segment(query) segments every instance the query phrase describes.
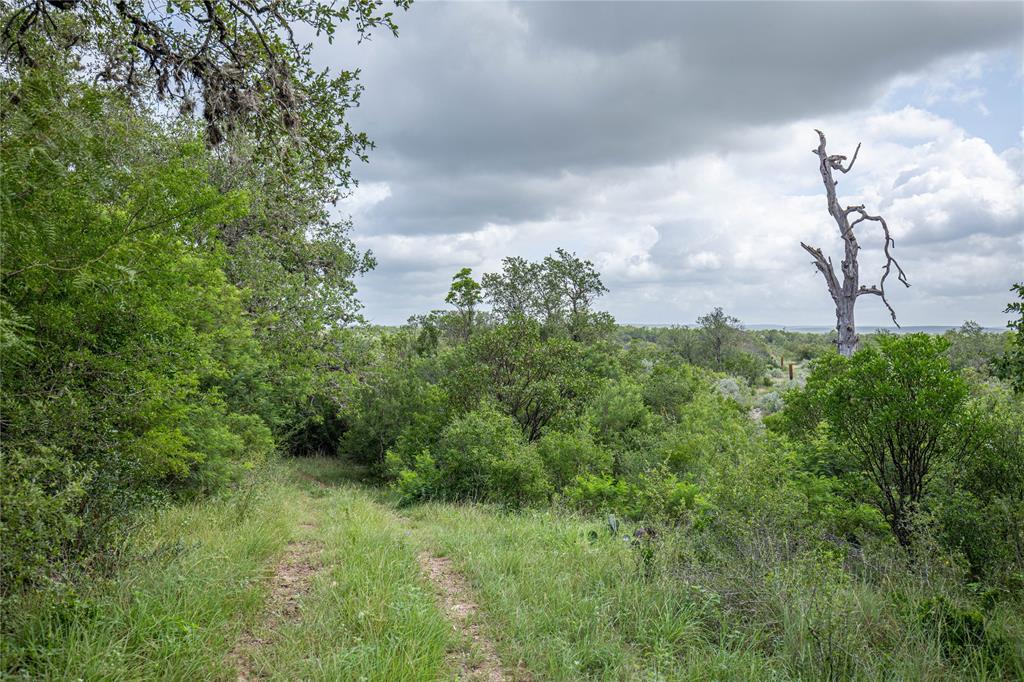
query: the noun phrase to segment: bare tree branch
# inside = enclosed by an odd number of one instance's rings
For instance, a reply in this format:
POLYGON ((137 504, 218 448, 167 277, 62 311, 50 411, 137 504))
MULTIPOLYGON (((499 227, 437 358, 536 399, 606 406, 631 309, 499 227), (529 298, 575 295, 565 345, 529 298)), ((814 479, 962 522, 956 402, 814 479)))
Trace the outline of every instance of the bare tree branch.
POLYGON ((868 214, 863 205, 841 206, 835 191, 837 183, 833 176, 833 170, 845 174, 851 170, 859 153, 860 143, 848 164, 844 164, 847 158, 843 155, 829 155, 826 150, 826 137, 822 131, 816 130, 820 144, 813 151, 819 159, 819 168, 826 193, 828 209, 836 224, 844 244, 844 258, 841 263, 843 279, 840 285, 831 263, 820 250, 801 242, 801 246, 812 255, 816 268, 824 275, 829 292, 836 305, 837 331, 837 346, 840 354, 849 355, 856 350, 859 340, 855 329, 854 309, 857 298, 865 293, 879 296, 889 311, 894 323, 899 327, 895 312, 886 295, 884 282, 895 268, 899 280, 906 288, 910 286, 902 268, 890 251, 894 244, 889 227, 882 217, 868 214), (884 238, 883 248, 886 259, 879 285, 865 286, 859 285, 859 271, 858 254, 860 247, 854 229, 859 224, 866 221, 875 222, 882 227, 884 238), (852 215, 860 216, 853 221, 849 221, 852 215))

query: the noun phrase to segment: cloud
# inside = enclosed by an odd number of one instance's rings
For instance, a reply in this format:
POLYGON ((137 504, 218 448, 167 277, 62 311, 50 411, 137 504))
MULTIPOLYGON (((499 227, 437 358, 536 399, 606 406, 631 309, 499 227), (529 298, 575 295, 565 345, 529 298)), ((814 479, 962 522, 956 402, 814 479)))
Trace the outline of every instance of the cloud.
MULTIPOLYGON (((897 234, 898 250, 916 287, 893 297, 907 320, 944 323, 946 315, 998 318, 995 305, 1019 270, 1021 217, 1019 149, 996 154, 983 137, 966 133, 956 120, 918 107, 894 106, 892 93, 918 87, 934 98, 984 106, 989 51, 1021 50, 1022 9, 1014 3, 594 3, 422 3, 403 16, 398 40, 381 37, 358 48, 318 46, 321 62, 361 67, 366 93, 352 120, 378 143, 370 165, 359 170, 364 184, 342 208, 353 213, 359 245, 373 248, 381 265, 362 285, 370 319, 392 323, 441 303, 452 273, 459 268, 495 269, 506 254, 538 258, 563 245, 595 261, 612 291, 606 300, 612 312, 625 321, 687 322, 716 304, 751 322, 828 323, 833 315, 825 290, 798 245, 801 239, 838 253, 838 239, 826 213, 811 148, 814 126, 827 130, 834 150, 850 153, 858 140, 865 142, 856 169, 840 183, 844 198, 884 213, 897 234), (962 306, 948 303, 956 288, 942 283, 944 271, 961 279, 962 306)), ((880 255, 866 236, 864 274, 876 273, 880 255)), ((864 321, 886 321, 882 309, 861 316, 864 321)))

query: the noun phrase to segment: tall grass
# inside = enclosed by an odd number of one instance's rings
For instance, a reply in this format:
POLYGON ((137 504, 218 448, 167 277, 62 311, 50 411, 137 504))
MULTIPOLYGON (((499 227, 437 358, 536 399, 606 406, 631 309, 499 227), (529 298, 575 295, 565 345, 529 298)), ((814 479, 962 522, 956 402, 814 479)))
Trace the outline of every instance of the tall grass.
POLYGON ((1024 678, 1024 627, 1020 597, 974 595, 956 566, 927 551, 914 561, 887 547, 846 548, 770 526, 767 520, 726 519, 698 528, 662 530, 653 542, 637 541, 624 525, 613 535, 603 519, 576 516, 553 509, 515 514, 480 505, 425 504, 393 512, 385 496, 350 482, 362 474, 332 461, 308 460, 282 467, 229 495, 160 512, 135 535, 117 573, 21 598, 14 620, 4 624, 3 669, 5 677, 45 680, 234 680, 237 674, 231 653, 244 631, 255 636, 245 652, 252 671, 271 680, 452 680, 446 653, 459 643, 417 564, 416 555, 425 546, 449 557, 475 590, 484 633, 494 639, 504 665, 514 677, 536 680, 991 680, 1024 678), (268 578, 294 540, 306 541, 319 566, 294 618, 267 619, 268 578))
POLYGON ((262 642, 250 656, 254 671, 268 678, 287 680, 446 680, 445 654, 452 633, 417 568, 414 548, 387 513, 354 487, 322 487, 307 476, 349 478, 351 471, 307 461, 305 469, 272 467, 269 473, 229 495, 163 511, 135 533, 123 563, 112 577, 93 576, 63 590, 57 587, 22 599, 15 620, 4 624, 2 677, 38 680, 237 680, 233 650, 244 631, 256 634, 262 642), (269 578, 291 539, 316 541, 323 570, 315 577, 310 594, 300 595, 300 619, 278 623, 276 633, 265 629, 269 578))
POLYGON ((479 507, 430 504, 409 511, 415 520, 472 580, 506 661, 522 660, 542 680, 664 680, 763 680, 767 679, 862 680, 1020 679, 1024 665, 1018 606, 1008 602, 984 615, 985 640, 951 646, 951 636, 929 615, 936 608, 955 615, 965 594, 939 567, 909 566, 903 557, 880 549, 855 553, 854 563, 840 552, 794 541, 771 529, 754 527, 722 537, 712 529, 662 532, 651 547, 623 538, 624 528, 614 537, 600 520, 571 517, 553 511, 511 514, 479 507))
POLYGON ((235 679, 224 658, 242 629, 258 615, 264 598, 264 573, 270 558, 281 550, 296 525, 300 510, 288 501, 293 490, 279 475, 270 475, 242 493, 164 510, 136 534, 121 566, 113 577, 88 581, 65 589, 54 588, 24 599, 13 621, 5 624, 3 669, 9 676, 48 680, 235 679))
MULTIPOLYGON (((434 595, 419 571, 414 549, 393 517, 362 491, 352 486, 325 491, 317 501, 320 527, 314 532, 323 544, 321 559, 325 569, 315 578, 310 594, 303 601, 302 617, 280 627, 271 642, 255 655, 256 668, 275 680, 366 680, 425 681, 450 679, 445 654, 451 644, 452 628, 438 609, 434 595)), ((345 472, 313 467, 305 470, 321 479, 345 472)))

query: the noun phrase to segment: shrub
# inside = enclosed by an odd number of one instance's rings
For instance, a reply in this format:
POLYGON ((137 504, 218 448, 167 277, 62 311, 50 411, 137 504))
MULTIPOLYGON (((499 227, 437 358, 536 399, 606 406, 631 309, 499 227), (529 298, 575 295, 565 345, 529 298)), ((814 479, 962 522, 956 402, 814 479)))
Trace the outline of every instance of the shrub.
POLYGON ((630 519, 674 523, 681 522, 691 512, 707 508, 708 504, 696 484, 679 480, 674 474, 663 470, 656 470, 644 474, 634 481, 628 481, 605 475, 586 474, 577 477, 564 491, 564 498, 570 506, 589 513, 615 513, 630 519))
POLYGON ((960 455, 965 444, 961 427, 961 409, 967 396, 967 386, 961 377, 951 369, 945 353, 949 342, 922 333, 902 336, 881 336, 876 343, 857 352, 850 358, 839 358, 837 371, 823 392, 822 411, 832 437, 849 448, 881 493, 874 499, 888 521, 897 540, 906 547, 911 543, 912 519, 927 491, 935 464, 960 455))
POLYGON ((755 405, 761 412, 765 416, 774 414, 780 411, 784 405, 784 399, 777 393, 773 391, 759 397, 755 405))
POLYGON ((72 460, 67 452, 40 445, 24 449, 4 449, 2 453, 3 483, 0 487, 0 543, 3 547, 0 557, 0 568, 5 593, 16 591, 26 584, 40 581, 50 567, 50 559, 62 553, 63 548, 75 539, 83 522, 81 513, 91 476, 87 467, 72 460))
POLYGON ((659 460, 667 465, 670 470, 679 474, 698 473, 715 460, 730 462, 750 451, 755 446, 754 426, 742 408, 736 403, 709 392, 701 394, 681 410, 679 422, 664 433, 656 447, 659 460))
POLYGON ((516 508, 535 505, 547 501, 551 494, 551 486, 542 462, 534 446, 526 445, 516 445, 507 450, 504 455, 496 458, 490 465, 487 499, 516 508))
POLYGON ((744 406, 749 403, 749 393, 746 387, 742 385, 735 377, 725 377, 718 380, 715 384, 715 389, 722 397, 733 401, 739 405, 744 406))
POLYGON ((552 482, 556 488, 562 488, 579 475, 590 473, 600 474, 610 472, 613 465, 613 458, 610 452, 596 444, 590 434, 584 431, 570 433, 551 431, 542 436, 536 443, 536 449, 552 482))
POLYGON ((653 367, 644 380, 642 390, 642 400, 653 413, 667 417, 676 418, 682 406, 690 401, 706 385, 707 381, 703 373, 692 365, 669 365, 665 363, 659 363, 653 367))
POLYGON ((410 465, 393 452, 389 456, 389 462, 397 471, 397 487, 406 502, 427 499, 491 501, 516 506, 535 504, 547 498, 550 493, 550 485, 541 459, 534 448, 526 444, 516 422, 489 403, 484 403, 481 407, 451 422, 444 431, 434 451, 421 451, 410 465))

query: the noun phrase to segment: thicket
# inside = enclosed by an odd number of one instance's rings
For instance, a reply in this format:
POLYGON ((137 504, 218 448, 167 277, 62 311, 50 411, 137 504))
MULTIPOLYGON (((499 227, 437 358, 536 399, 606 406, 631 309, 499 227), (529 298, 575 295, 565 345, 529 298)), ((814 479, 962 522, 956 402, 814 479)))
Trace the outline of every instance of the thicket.
MULTIPOLYGON (((591 308, 594 297, 572 315, 548 316, 538 300, 568 301, 557 285, 540 285, 514 299, 526 302, 510 313, 474 316, 475 324, 467 329, 465 311, 438 312, 379 334, 344 421, 338 454, 372 466, 406 504, 424 501, 484 501, 512 509, 553 506, 635 522, 645 530, 642 540, 630 539, 639 553, 690 551, 669 571, 696 572, 719 587, 725 573, 708 576, 711 564, 781 572, 787 562, 815 562, 813 589, 824 599, 845 580, 863 580, 895 600, 903 593, 923 620, 913 625, 945 649, 953 662, 1012 677, 1024 661, 999 625, 986 635, 990 614, 1019 607, 1024 576, 1024 403, 1010 383, 994 376, 987 351, 976 358, 961 339, 988 347, 1014 342, 1014 337, 995 335, 977 341, 970 326, 944 336, 875 334, 852 359, 816 346, 805 382, 782 382, 778 393, 763 393, 772 355, 797 347, 825 345, 826 334, 812 345, 803 335, 749 333, 718 309, 690 329, 613 328, 591 308), (755 372, 729 375, 727 358, 744 355, 757 361, 755 372), (750 408, 765 406, 758 393, 779 403, 763 419, 750 408), (936 581, 934 591, 920 589, 928 574, 936 581)), ((506 261, 504 273, 483 276, 482 292, 529 268, 521 261, 506 261)), ((464 289, 471 273, 462 272, 454 282, 464 289)), ((578 260, 575 270, 592 273, 592 264, 578 260)))
POLYGON ((360 319, 353 278, 375 265, 371 255, 357 251, 348 236, 349 223, 334 219, 330 204, 350 183, 350 159, 365 156, 370 141, 344 125, 344 111, 359 98, 354 73, 319 73, 309 69, 308 52, 274 29, 294 21, 332 34, 336 24, 351 18, 359 32, 395 26, 378 4, 333 6, 299 2, 244 22, 245 3, 169 3, 175 21, 147 21, 151 7, 130 3, 15 3, 1 8, 0 133, 0 417, 2 476, 0 491, 0 591, 6 616, 28 590, 65 594, 83 567, 97 570, 115 565, 118 540, 147 509, 229 488, 277 451, 311 452, 337 442, 338 396, 362 347, 349 326, 360 319))

